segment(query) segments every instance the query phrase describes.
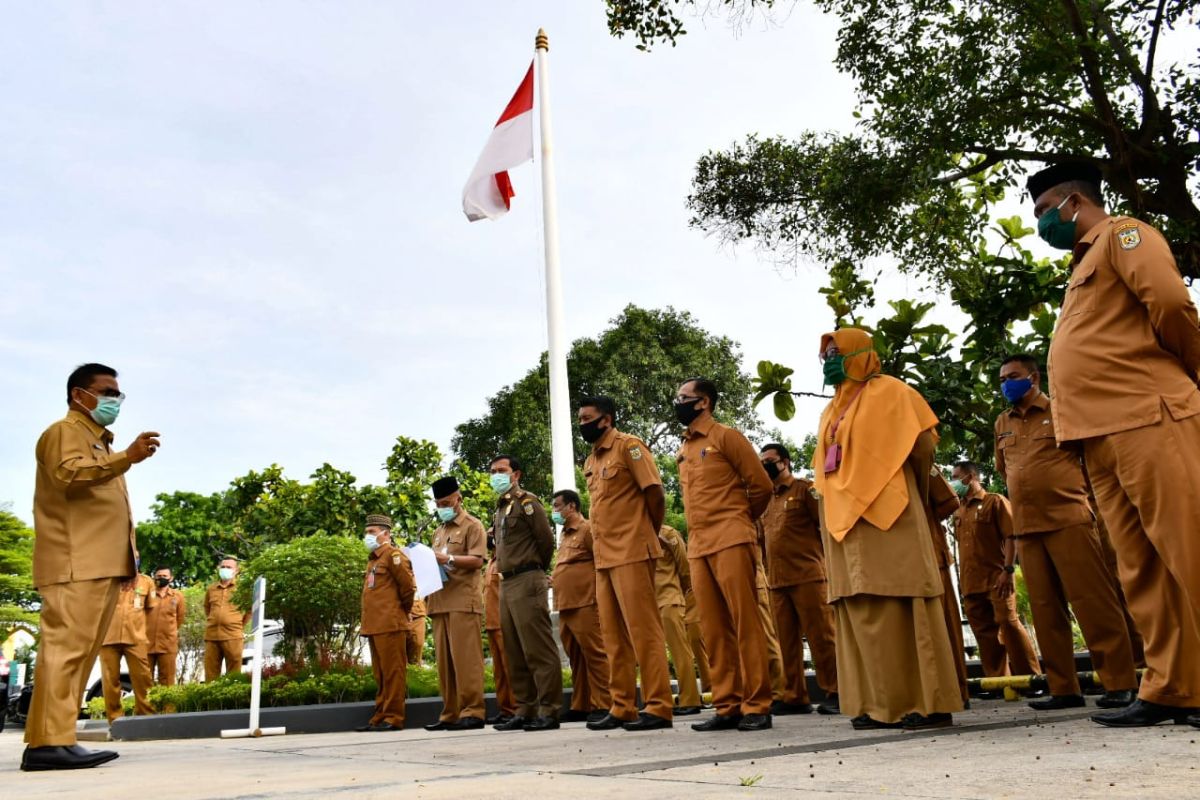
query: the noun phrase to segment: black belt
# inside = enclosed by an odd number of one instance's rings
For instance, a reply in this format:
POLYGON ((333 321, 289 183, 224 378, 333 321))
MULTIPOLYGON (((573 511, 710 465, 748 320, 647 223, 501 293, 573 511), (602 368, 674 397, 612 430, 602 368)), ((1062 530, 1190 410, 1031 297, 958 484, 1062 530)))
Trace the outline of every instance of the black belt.
POLYGON ((508 580, 513 578, 520 574, 536 570, 542 570, 542 567, 538 564, 527 564, 518 567, 510 571, 505 572, 501 572, 501 579, 508 580))

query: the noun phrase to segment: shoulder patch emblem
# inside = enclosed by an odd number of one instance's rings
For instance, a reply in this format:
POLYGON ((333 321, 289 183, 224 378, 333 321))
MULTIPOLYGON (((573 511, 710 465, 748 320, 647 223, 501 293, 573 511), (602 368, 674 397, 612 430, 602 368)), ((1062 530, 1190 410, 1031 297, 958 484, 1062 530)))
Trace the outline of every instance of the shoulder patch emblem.
POLYGON ((398 552, 397 553, 393 553, 392 558, 392 563, 395 565, 401 565, 403 556, 398 552))
POLYGON ((527 501, 522 503, 522 507, 526 515, 532 515, 534 512, 534 506, 532 502, 527 501))
POLYGON ((635 446, 630 448, 629 453, 631 459, 637 461, 635 460, 640 460, 642 456, 642 452, 640 446, 635 446))
POLYGON ((1125 250, 1131 250, 1137 247, 1141 241, 1139 227, 1135 224, 1130 224, 1119 228, 1115 232, 1121 248, 1125 250))

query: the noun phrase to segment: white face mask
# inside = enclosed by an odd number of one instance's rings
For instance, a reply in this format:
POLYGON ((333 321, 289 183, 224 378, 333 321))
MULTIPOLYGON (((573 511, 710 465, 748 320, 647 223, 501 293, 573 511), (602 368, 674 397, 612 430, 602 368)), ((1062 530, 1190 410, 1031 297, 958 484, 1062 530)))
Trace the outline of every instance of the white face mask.
POLYGON ((364 535, 363 540, 364 545, 369 551, 373 551, 379 547, 378 537, 373 533, 368 533, 364 535))
POLYGON ((234 575, 234 570, 231 568, 220 567, 218 571, 219 578, 223 581, 229 581, 233 579, 234 575))

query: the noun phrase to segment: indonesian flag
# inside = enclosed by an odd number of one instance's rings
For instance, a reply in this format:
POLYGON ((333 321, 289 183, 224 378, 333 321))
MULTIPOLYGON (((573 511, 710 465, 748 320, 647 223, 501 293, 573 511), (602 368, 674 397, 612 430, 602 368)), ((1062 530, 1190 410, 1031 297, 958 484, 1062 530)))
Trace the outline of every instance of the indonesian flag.
POLYGON ((463 210, 468 220, 495 219, 507 213, 514 193, 507 170, 533 159, 533 63, 530 67, 517 90, 498 120, 463 190, 463 210))

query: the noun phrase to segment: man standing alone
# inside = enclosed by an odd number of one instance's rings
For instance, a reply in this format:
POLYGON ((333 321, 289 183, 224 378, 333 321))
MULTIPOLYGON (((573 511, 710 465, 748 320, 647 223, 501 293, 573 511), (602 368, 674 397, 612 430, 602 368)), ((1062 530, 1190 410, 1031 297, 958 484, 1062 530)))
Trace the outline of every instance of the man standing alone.
POLYGON ((221 676, 223 664, 225 673, 240 672, 244 647, 244 629, 251 615, 237 607, 233 600, 238 570, 238 560, 231 556, 225 556, 218 562, 218 581, 208 587, 204 602, 206 619, 205 644, 205 682, 211 682, 221 676))

